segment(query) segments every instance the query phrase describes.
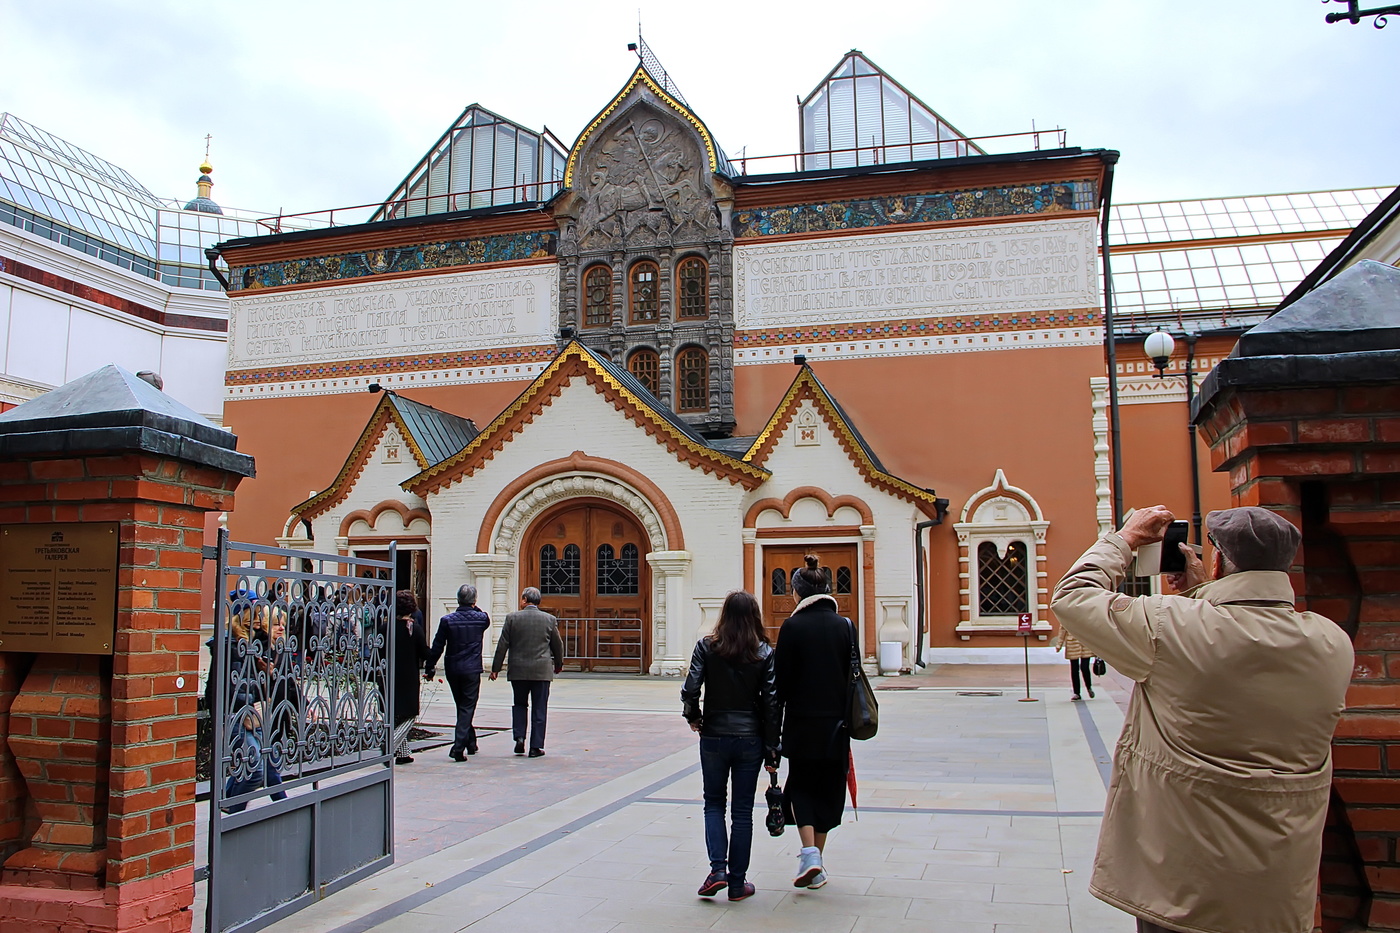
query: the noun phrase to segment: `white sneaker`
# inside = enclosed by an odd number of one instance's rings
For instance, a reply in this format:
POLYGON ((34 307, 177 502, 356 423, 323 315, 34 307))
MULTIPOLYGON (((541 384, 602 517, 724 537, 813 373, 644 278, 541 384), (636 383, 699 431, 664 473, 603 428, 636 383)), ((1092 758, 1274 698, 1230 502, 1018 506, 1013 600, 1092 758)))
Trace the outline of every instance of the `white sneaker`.
POLYGON ((811 880, 807 886, 809 890, 817 889, 827 884, 829 879, 827 874, 822 868, 811 880))
POLYGON ((799 864, 798 873, 793 882, 794 887, 802 888, 809 887, 814 879, 823 872, 820 850, 812 847, 808 849, 804 849, 798 854, 799 864))

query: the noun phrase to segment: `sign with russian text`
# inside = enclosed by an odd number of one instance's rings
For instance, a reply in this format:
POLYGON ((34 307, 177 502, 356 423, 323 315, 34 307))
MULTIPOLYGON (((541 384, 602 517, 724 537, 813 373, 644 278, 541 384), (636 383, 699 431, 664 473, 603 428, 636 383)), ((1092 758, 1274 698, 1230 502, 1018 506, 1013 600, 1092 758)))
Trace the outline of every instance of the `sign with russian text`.
POLYGON ((1094 308, 1098 307, 1097 240, 1093 217, 827 238, 735 246, 736 324, 740 329, 976 314, 999 320, 1031 312, 1094 308))
POLYGON ((95 523, 55 523, 0 526, 0 650, 68 654, 113 654, 116 613, 118 554, 118 522, 95 523))
POLYGON ((1019 635, 1028 635, 1032 634, 1033 626, 1033 616, 1029 613, 1023 613, 1018 616, 1018 624, 1017 631, 1019 635))

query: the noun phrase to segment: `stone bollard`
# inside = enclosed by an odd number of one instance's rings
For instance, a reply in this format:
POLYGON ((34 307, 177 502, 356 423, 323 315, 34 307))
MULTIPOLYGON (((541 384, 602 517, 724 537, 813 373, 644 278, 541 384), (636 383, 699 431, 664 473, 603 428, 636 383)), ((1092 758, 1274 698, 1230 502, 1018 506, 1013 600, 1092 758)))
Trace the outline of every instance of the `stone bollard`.
POLYGON ((4 788, 0 806, 0 931, 123 933, 136 930, 181 933, 190 929, 193 882, 195 725, 200 644, 202 550, 206 512, 231 509, 235 486, 254 471, 251 458, 236 452, 234 437, 118 366, 108 366, 0 415, 0 622, 0 775, 4 788), (35 571, 38 540, 45 543, 44 560, 81 560, 81 573, 35 571))

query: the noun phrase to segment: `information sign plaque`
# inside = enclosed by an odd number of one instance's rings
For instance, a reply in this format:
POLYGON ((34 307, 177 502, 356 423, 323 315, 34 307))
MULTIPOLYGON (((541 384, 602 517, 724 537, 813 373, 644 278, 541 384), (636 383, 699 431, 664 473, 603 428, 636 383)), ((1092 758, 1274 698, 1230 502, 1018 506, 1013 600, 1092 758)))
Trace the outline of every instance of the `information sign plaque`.
POLYGON ((118 554, 118 522, 95 523, 50 523, 0 526, 0 650, 68 654, 112 654, 115 633, 118 554))

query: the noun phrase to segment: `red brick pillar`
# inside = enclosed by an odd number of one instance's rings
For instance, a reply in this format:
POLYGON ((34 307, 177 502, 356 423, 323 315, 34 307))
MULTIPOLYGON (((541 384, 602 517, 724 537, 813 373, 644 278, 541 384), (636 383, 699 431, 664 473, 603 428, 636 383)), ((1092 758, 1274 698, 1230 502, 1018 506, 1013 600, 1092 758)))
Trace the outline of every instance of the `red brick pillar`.
MULTIPOLYGON (((153 931, 179 933, 190 929, 193 893, 195 748, 201 614, 200 590, 205 513, 232 508, 234 487, 252 471, 251 459, 233 452, 232 437, 181 406, 174 414, 122 409, 112 415, 117 426, 94 427, 91 411, 78 428, 52 430, 54 418, 30 419, 28 435, 7 421, 50 399, 45 395, 0 417, 0 525, 64 522, 117 522, 118 551, 115 635, 111 655, 0 653, 0 737, 7 737, 0 760, 5 779, 0 811, 0 842, 8 852, 0 881, 0 933, 153 931), (44 444, 70 449, 83 446, 84 427, 102 453, 52 453, 44 444), (24 780, 13 779, 16 757, 24 780)), ((137 402, 153 407, 152 388, 136 388, 137 402)))
POLYGON ((1210 444, 1214 469, 1229 473, 1235 504, 1265 506, 1294 521, 1302 529, 1302 546, 1292 574, 1300 605, 1333 619, 1351 636, 1357 657, 1346 707, 1333 742, 1334 780, 1320 873, 1321 929, 1327 933, 1351 929, 1400 930, 1400 352, 1393 323, 1400 310, 1400 270, 1362 261, 1242 336, 1238 348, 1204 382, 1193 414, 1210 444))

